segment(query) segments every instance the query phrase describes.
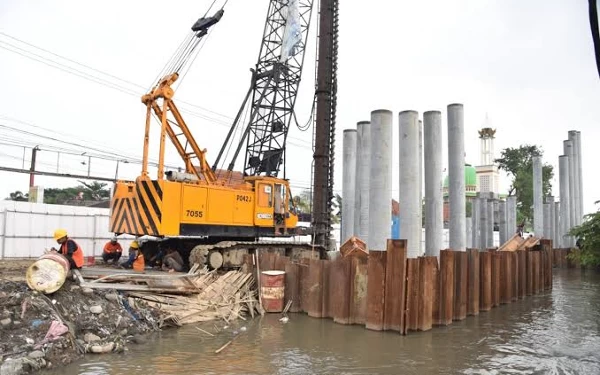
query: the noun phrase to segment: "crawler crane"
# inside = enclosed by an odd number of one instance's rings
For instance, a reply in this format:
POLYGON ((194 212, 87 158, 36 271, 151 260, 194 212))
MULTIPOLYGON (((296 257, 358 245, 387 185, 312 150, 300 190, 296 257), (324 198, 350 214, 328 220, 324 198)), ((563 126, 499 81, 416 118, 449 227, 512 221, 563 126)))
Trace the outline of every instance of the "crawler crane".
POLYGON ((297 234, 298 218, 287 179, 278 177, 282 169, 285 177, 286 138, 292 120, 301 75, 314 0, 270 0, 258 61, 252 72, 251 84, 243 103, 213 165, 209 164, 206 155, 207 151, 198 145, 174 100, 174 83, 185 75, 201 41, 224 15, 223 7, 212 16, 206 15, 194 23, 189 34, 149 92, 141 98, 146 110, 142 171, 135 181, 116 181, 111 204, 110 231, 119 234, 125 233, 133 235, 168 240, 194 263, 206 264, 213 269, 239 267, 243 262, 243 255, 262 248, 277 248, 292 257, 323 257, 325 248, 322 244, 314 244, 272 240, 260 241, 264 237, 289 237, 297 234), (157 176, 153 179, 148 172, 150 131, 154 115, 160 127, 157 176), (165 142, 168 137, 184 162, 185 171, 165 170, 165 142), (243 129, 241 138, 226 169, 219 169, 228 148, 232 145, 232 135, 239 126, 243 129), (243 151, 245 155, 243 172, 234 171, 234 163, 243 151), (239 118, 248 104, 250 109, 248 123, 242 123, 239 118))

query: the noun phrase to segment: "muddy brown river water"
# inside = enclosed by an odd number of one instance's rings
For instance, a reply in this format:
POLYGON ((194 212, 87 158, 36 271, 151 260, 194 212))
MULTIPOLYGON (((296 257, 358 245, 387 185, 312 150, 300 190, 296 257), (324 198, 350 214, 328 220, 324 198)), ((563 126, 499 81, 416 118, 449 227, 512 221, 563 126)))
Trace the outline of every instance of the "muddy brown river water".
MULTIPOLYGON (((390 332, 377 332, 369 331, 360 326, 343 326, 326 319, 314 319, 302 314, 291 314, 287 325, 278 321, 279 316, 271 315, 240 324, 248 329, 241 333, 232 344, 219 354, 214 351, 229 340, 238 327, 230 327, 213 338, 191 326, 166 331, 149 338, 147 344, 131 345, 128 353, 89 357, 49 374, 260 374, 600 374, 600 275, 593 272, 582 273, 576 270, 555 271, 553 291, 500 307, 443 328, 435 328, 427 332, 413 332, 406 337, 390 332)), ((214 330, 213 324, 199 326, 207 330, 214 330)))

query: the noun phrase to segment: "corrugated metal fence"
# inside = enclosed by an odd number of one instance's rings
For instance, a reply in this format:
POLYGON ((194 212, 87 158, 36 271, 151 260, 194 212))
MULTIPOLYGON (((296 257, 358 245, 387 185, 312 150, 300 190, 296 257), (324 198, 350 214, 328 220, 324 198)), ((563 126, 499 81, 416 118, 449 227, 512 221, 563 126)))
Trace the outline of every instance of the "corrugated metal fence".
MULTIPOLYGON (((0 201, 0 259, 9 258, 24 258, 37 257, 43 254, 44 250, 58 246, 53 238, 54 229, 61 228, 66 229, 69 234, 83 249, 85 256, 100 256, 104 245, 112 235, 109 231, 109 209, 44 204, 24 202, 6 201, 0 201)), ((133 238, 128 236, 121 236, 123 240, 122 245, 125 249, 133 238)))

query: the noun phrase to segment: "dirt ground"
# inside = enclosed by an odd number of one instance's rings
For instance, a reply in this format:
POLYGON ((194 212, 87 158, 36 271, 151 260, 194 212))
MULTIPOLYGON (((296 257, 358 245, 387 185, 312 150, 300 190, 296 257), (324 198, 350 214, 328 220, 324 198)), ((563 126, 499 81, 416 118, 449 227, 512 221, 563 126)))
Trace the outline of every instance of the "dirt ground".
POLYGON ((160 329, 160 322, 154 311, 116 291, 95 290, 83 288, 69 280, 56 293, 45 295, 31 290, 24 281, 26 268, 35 260, 0 261, 0 371, 1 375, 30 373, 45 368, 57 367, 68 363, 87 353, 118 352, 124 351, 128 343, 143 340, 143 334, 160 329))
POLYGON ((16 259, 12 260, 0 260, 0 283, 2 279, 16 281, 25 281, 25 273, 27 269, 36 259, 16 259))

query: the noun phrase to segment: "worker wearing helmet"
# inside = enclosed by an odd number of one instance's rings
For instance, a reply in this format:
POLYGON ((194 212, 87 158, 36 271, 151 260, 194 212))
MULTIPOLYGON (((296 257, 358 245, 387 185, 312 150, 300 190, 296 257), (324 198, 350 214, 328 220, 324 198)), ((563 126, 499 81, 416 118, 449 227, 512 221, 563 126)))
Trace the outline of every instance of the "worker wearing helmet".
POLYGON ((113 264, 117 264, 122 254, 122 248, 118 241, 115 235, 111 240, 104 245, 102 257, 104 262, 108 263, 109 260, 113 260, 113 264))
POLYGON ((133 241, 130 245, 129 250, 129 257, 127 261, 121 265, 125 268, 133 268, 134 271, 143 272, 145 267, 145 262, 143 254, 137 241, 133 241))
POLYGON ((84 261, 84 257, 83 252, 81 248, 75 241, 68 237, 67 231, 63 229, 57 229, 54 233, 54 238, 60 246, 58 250, 52 247, 52 250, 60 253, 67 258, 70 264, 70 269, 80 269, 83 265, 84 261))

